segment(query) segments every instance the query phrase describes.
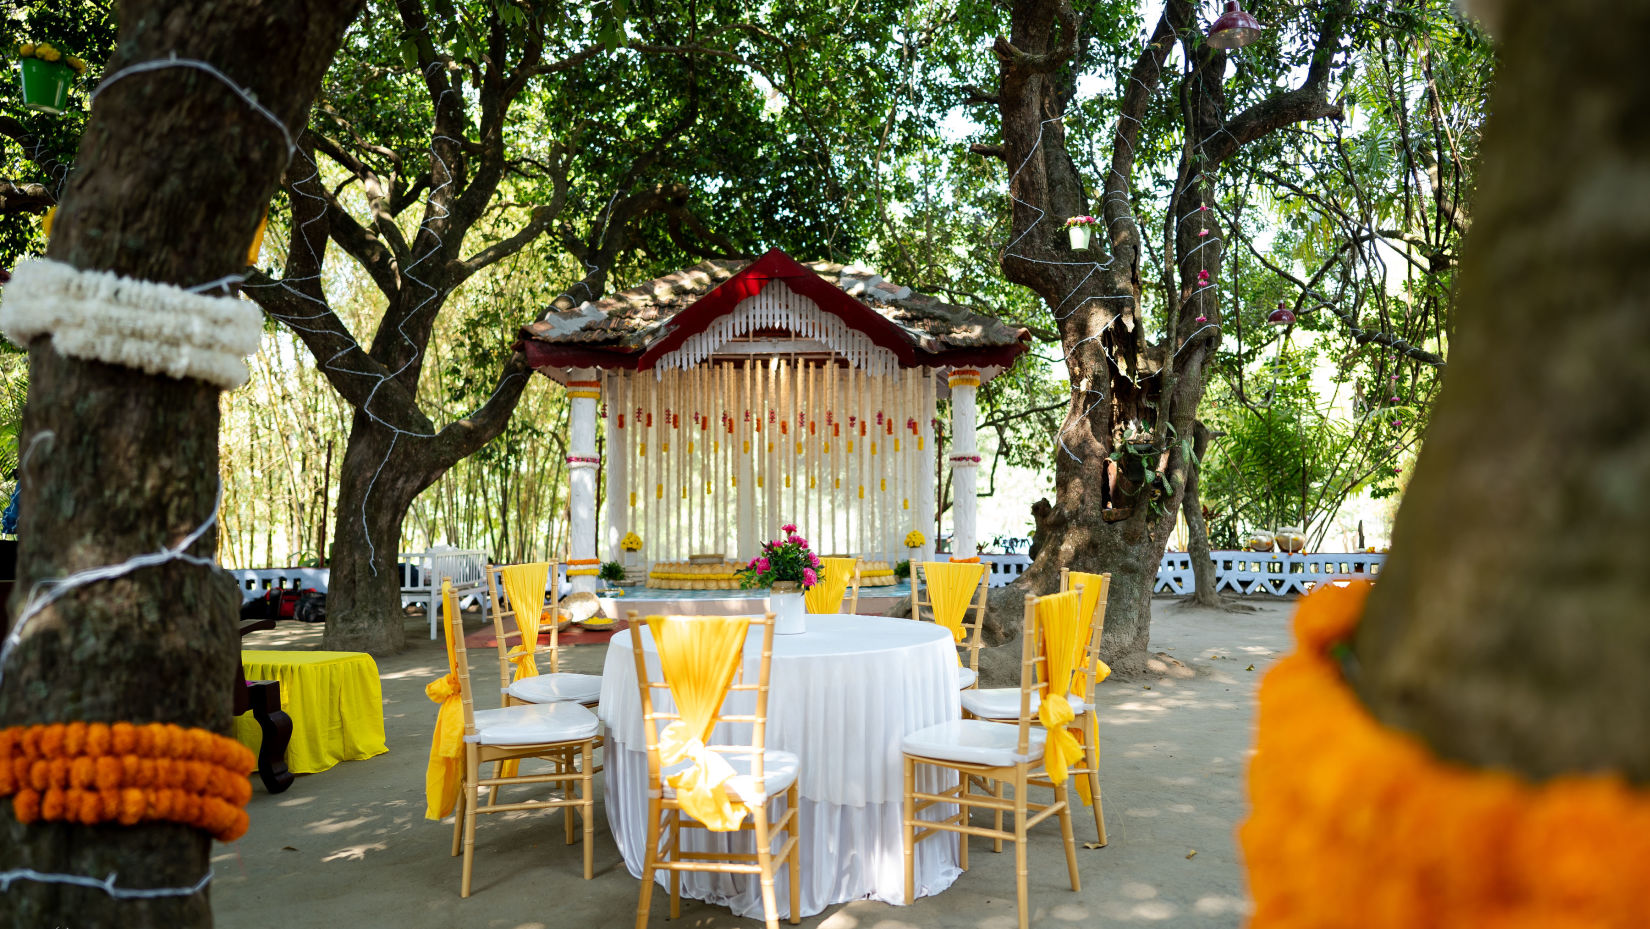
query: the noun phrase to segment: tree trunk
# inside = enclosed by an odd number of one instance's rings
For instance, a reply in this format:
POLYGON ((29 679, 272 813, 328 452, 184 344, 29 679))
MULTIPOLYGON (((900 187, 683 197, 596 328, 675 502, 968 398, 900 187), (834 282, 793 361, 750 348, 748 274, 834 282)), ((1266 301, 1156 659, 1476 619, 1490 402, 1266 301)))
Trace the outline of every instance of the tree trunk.
POLYGON ((1212 560, 1206 522, 1203 516, 1199 490, 1199 476, 1211 436, 1206 426, 1200 421, 1194 424, 1193 453, 1194 460, 1188 463, 1185 492, 1182 504, 1182 511, 1188 527, 1188 555, 1191 561, 1195 582, 1195 589, 1188 602, 1197 606, 1222 607, 1223 603, 1217 592, 1217 574, 1212 560))
MULTIPOLYGON (((193 285, 240 271, 251 234, 286 163, 288 148, 279 130, 211 75, 181 67, 136 74, 107 85, 94 108, 55 226, 49 256, 82 269, 108 270, 138 279, 193 285)), ((30 391, 26 409, 17 590, 177 544, 212 516, 218 485, 218 391, 204 382, 149 376, 135 370, 65 358, 44 338, 30 346, 30 391)), ((234 620, 238 598, 226 576, 206 568, 175 562, 95 583, 66 594, 32 618, 7 662, 0 694, 0 726, 83 721, 167 722, 227 732, 238 651, 234 620)), ((170 56, 215 62, 290 127, 298 127, 356 3, 127 3, 121 8, 120 45, 107 71, 170 56)), ((0 803, 0 867, 103 878, 113 873, 120 888, 188 888, 207 872, 211 839, 175 823, 117 827, 15 822, 10 803, 0 803)), ((208 893, 123 901, 96 890, 22 879, 5 893, 12 926, 178 927, 211 925, 208 893)), ((210 528, 188 551, 210 558, 217 538, 210 528)), ((10 606, 15 617, 26 599, 20 594, 10 606)))
POLYGON ((1642 785, 1650 781, 1650 676, 1643 672, 1650 636, 1643 586, 1650 563, 1650 370, 1642 357, 1650 339, 1650 227, 1639 204, 1650 187, 1650 84, 1622 78, 1639 71, 1650 8, 1593 0, 1569 4, 1510 3, 1503 17, 1504 66, 1498 74, 1485 141, 1482 181, 1464 257, 1450 371, 1396 525, 1392 558, 1376 586, 1355 641, 1358 690, 1373 713, 1390 725, 1414 732, 1443 756, 1475 765, 1511 768, 1538 779, 1568 772, 1616 770, 1642 785))

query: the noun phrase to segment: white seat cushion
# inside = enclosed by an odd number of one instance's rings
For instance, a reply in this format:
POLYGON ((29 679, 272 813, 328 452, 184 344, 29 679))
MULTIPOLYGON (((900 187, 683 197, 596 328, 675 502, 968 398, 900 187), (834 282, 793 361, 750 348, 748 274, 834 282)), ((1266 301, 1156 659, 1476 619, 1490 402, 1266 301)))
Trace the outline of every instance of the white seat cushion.
MULTIPOLYGON (((748 752, 723 754, 722 758, 737 772, 726 784, 727 791, 743 803, 756 803, 784 792, 797 778, 800 765, 798 755, 784 751, 769 749, 763 752, 763 785, 765 796, 757 793, 751 773, 754 755, 748 752)), ((681 762, 668 768, 662 773, 667 776, 687 767, 692 762, 681 762)), ((666 784, 665 791, 666 796, 674 796, 674 790, 666 784)))
POLYGON ((1018 727, 980 720, 957 720, 928 727, 909 734, 901 741, 904 754, 933 759, 994 766, 1008 766, 1023 761, 1033 761, 1042 758, 1046 733, 1040 728, 1031 728, 1028 752, 1024 756, 1017 753, 1018 727))
POLYGON ((565 702, 584 704, 595 704, 599 698, 603 680, 600 675, 573 673, 553 673, 524 678, 512 683, 506 692, 512 697, 535 704, 565 702))
POLYGON ((978 679, 978 672, 966 666, 959 666, 958 671, 959 683, 959 689, 966 689, 971 687, 977 683, 978 679))
POLYGON ((520 705, 475 712, 476 736, 466 736, 466 740, 486 745, 517 745, 577 741, 595 736, 601 726, 598 718, 588 709, 576 703, 560 702, 540 704, 520 705))
MULTIPOLYGON (((990 688, 966 691, 961 694, 963 708, 975 716, 984 719, 1018 719, 1020 703, 1020 688, 990 688)), ((1074 714, 1080 716, 1088 711, 1088 704, 1075 698, 1068 698, 1074 714)), ((1040 697, 1034 690, 1030 699, 1030 713, 1035 717, 1040 705, 1040 697)))

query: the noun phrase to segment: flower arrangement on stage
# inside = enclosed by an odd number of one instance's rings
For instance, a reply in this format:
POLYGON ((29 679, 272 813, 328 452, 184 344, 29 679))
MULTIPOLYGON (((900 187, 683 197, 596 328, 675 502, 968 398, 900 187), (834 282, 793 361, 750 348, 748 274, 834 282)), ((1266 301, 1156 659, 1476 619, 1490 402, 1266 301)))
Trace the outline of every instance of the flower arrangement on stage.
POLYGON ((617 584, 623 582, 625 578, 625 567, 618 561, 607 561, 600 566, 598 575, 599 579, 610 584, 617 584))
POLYGON ((630 552, 638 552, 642 549, 643 545, 642 539, 634 532, 628 532, 621 540, 620 546, 623 551, 630 552))
POLYGON ((913 530, 905 536, 904 543, 907 548, 921 548, 926 542, 926 537, 920 530, 913 530))
POLYGON ((810 548, 807 540, 797 534, 797 525, 788 524, 781 527, 784 537, 764 543, 760 554, 738 571, 742 588, 771 588, 777 583, 795 583, 804 591, 819 583, 820 559, 810 548))

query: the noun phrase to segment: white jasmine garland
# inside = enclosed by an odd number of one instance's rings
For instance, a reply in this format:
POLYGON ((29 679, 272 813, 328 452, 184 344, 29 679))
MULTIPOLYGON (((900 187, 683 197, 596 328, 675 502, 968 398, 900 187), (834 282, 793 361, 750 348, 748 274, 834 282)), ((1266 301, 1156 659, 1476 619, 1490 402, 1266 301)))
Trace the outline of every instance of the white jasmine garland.
POLYGON ((262 328, 262 314, 253 304, 234 298, 210 297, 191 293, 174 285, 124 278, 111 272, 82 270, 50 259, 34 259, 18 264, 0 302, 0 330, 14 343, 25 346, 38 337, 51 336, 53 347, 62 355, 130 367, 151 374, 202 380, 226 390, 245 384, 249 374, 244 358, 258 349, 262 328))

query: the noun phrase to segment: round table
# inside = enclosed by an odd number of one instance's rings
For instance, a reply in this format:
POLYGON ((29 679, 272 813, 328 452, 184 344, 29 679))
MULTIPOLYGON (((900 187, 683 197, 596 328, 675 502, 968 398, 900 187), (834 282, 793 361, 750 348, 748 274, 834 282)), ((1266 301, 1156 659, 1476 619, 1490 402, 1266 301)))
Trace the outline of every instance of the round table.
MULTIPOLYGON (((800 756, 802 915, 811 916, 834 904, 867 897, 898 905, 904 902, 901 739, 911 731, 960 718, 956 652, 951 635, 942 627, 905 619, 839 614, 809 615, 807 633, 774 637, 768 708, 767 746, 800 756)), ((606 808, 612 833, 632 875, 640 879, 647 831, 647 762, 631 639, 628 629, 613 636, 606 658, 599 712, 608 729, 605 757, 606 808)), ((683 895, 730 907, 736 915, 762 919, 759 883, 748 876, 686 872, 681 877, 683 895)), ((955 837, 921 842, 916 851, 916 892, 919 897, 941 892, 959 876, 955 837)), ((685 849, 728 848, 729 835, 694 829, 683 832, 685 849)), ((955 776, 927 767, 919 787, 932 791, 955 783, 955 776)), ((746 643, 745 674, 754 675, 759 660, 760 630, 755 628, 746 643)), ((781 917, 788 917, 788 874, 781 867, 775 887, 781 917)), ((649 676, 658 679, 655 653, 649 659, 649 676)), ((925 814, 941 819, 948 809, 936 806, 925 814)), ((652 636, 643 637, 645 651, 654 652, 652 636)), ((750 849, 749 832, 737 837, 750 849)), ((666 871, 655 876, 664 885, 666 871)))

